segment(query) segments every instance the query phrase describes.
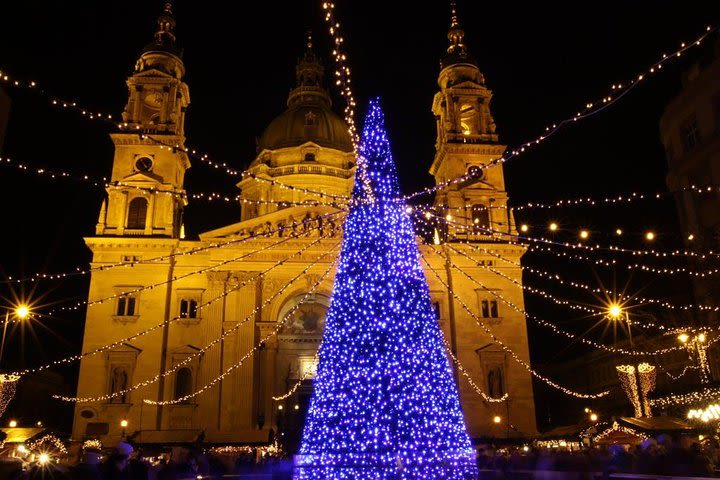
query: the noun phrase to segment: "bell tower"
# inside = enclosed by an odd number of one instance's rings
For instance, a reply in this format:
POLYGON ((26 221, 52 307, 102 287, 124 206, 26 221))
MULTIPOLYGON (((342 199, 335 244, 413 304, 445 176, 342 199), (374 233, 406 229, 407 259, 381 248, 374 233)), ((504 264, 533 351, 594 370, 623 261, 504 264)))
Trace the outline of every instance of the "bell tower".
POLYGON ((183 80, 185 69, 182 59, 182 51, 176 47, 175 26, 172 10, 172 2, 166 1, 159 17, 153 41, 144 48, 127 83, 129 95, 120 126, 121 133, 111 134, 115 149, 111 180, 107 188, 108 197, 102 206, 96 230, 96 235, 123 236, 156 236, 176 238, 181 235, 182 209, 187 203, 183 187, 185 171, 190 167, 189 157, 184 153, 184 124, 186 109, 190 102, 188 86, 183 80))
POLYGON ((438 83, 440 89, 434 97, 432 108, 437 123, 436 152, 430 171, 438 185, 449 183, 435 193, 435 211, 440 214, 433 246, 427 247, 431 261, 435 261, 438 269, 444 268, 445 283, 431 284, 431 294, 438 307, 440 322, 452 349, 469 375, 494 402, 488 402, 463 380, 457 380, 468 430, 473 438, 532 435, 536 430, 532 376, 516 359, 530 365, 529 345, 523 299, 521 259, 526 248, 514 241, 517 234, 505 187, 503 165, 495 161, 503 156, 507 146, 500 143, 490 108, 492 96, 476 61, 469 53, 453 0, 451 24, 448 34, 449 46, 441 62, 438 83), (499 338, 512 355, 495 342, 499 338), (495 417, 502 418, 501 423, 493 422, 495 417))
POLYGON ((435 204, 449 207, 445 213, 452 216, 454 224, 467 223, 466 227, 448 225, 446 234, 450 236, 495 237, 503 233, 516 234, 512 214, 507 208, 507 194, 505 190, 502 164, 487 166, 502 156, 507 146, 500 144, 490 106, 492 92, 485 86, 485 80, 474 58, 470 55, 464 42, 465 33, 459 23, 455 4, 453 1, 451 23, 448 35, 449 45, 446 55, 441 61, 441 69, 438 80, 440 91, 435 94, 432 109, 437 123, 436 154, 430 170, 438 185, 469 174, 473 176, 463 182, 453 184, 437 192, 435 204))

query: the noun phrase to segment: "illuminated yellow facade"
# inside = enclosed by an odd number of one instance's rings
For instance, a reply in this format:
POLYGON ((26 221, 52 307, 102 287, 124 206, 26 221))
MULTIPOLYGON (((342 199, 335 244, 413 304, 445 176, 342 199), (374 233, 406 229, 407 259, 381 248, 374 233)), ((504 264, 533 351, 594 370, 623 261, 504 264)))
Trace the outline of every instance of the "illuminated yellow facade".
MULTIPOLYGON (((77 403, 73 431, 74 439, 97 437, 109 443, 126 435, 141 443, 185 442, 200 438, 208 442, 262 442, 281 432, 289 443, 297 440, 311 392, 314 367, 332 287, 332 274, 322 277, 336 259, 341 239, 341 218, 330 197, 321 198, 312 192, 349 197, 355 170, 355 156, 345 122, 331 110, 330 96, 324 86, 324 72, 309 43, 297 66, 297 84, 288 97, 288 108, 268 126, 259 141, 258 153, 240 184, 241 221, 200 235, 198 240, 182 239, 183 177, 191 162, 184 151, 184 114, 190 100, 181 54, 175 47, 174 24, 169 5, 160 17, 155 40, 145 48, 128 83, 129 97, 123 116, 123 133, 111 135, 116 147, 111 181, 94 236, 85 240, 93 255, 83 352, 116 342, 111 349, 82 359, 77 396, 89 400, 77 403), (201 389, 226 371, 227 375, 198 395, 168 406, 149 405, 142 400, 172 401, 201 389), (288 398, 275 402, 272 397, 284 394, 300 380, 304 380, 288 398), (146 330, 152 331, 122 343, 116 341, 146 330), (125 266, 100 269, 122 262, 125 266)), ((501 233, 516 232, 504 190, 502 166, 493 166, 471 180, 440 190, 435 201, 470 229, 451 225, 441 229, 443 245, 423 245, 421 249, 444 282, 426 273, 442 327, 466 370, 481 388, 496 398, 509 393, 507 402, 487 403, 459 376, 459 384, 468 427, 472 436, 517 436, 536 432, 530 374, 492 342, 472 318, 478 317, 523 360, 529 362, 525 318, 445 262, 447 258, 492 291, 522 308, 522 289, 487 269, 494 268, 520 283, 520 268, 497 259, 501 256, 517 263, 523 253, 522 247, 498 241, 501 233), (452 294, 465 301, 474 315, 467 313, 452 294), (450 271, 451 293, 445 285, 450 271)), ((432 106, 438 120, 437 154, 430 170, 439 183, 465 174, 471 166, 482 166, 503 154, 489 110, 490 93, 475 63, 465 56, 461 30, 455 23, 451 31, 451 46, 439 79, 440 90, 432 106)))

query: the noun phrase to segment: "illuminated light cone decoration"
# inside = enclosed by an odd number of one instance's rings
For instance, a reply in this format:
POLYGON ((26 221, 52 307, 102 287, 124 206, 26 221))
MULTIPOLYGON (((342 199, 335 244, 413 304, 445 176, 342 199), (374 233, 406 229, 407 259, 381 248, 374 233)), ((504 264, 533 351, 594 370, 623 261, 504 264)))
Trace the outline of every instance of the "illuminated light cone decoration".
POLYGON ((439 479, 457 480, 476 479, 475 454, 465 427, 457 389, 420 261, 413 227, 400 196, 400 190, 379 101, 375 99, 370 102, 359 149, 358 167, 350 211, 345 222, 342 250, 319 356, 319 363, 299 454, 296 458, 295 480, 382 479, 430 480, 439 479))

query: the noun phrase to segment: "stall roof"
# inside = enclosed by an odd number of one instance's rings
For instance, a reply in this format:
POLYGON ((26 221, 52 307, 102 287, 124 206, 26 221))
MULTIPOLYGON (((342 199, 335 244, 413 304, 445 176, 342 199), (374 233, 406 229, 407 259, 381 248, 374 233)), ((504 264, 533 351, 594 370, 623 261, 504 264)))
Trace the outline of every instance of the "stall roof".
POLYGON ((7 436, 4 443, 24 443, 33 438, 46 431, 46 428, 30 428, 16 427, 14 428, 0 428, 0 431, 4 432, 7 436))
POLYGON ((621 417, 619 421, 633 428, 647 432, 686 432, 690 433, 698 429, 695 426, 682 419, 676 417, 663 416, 647 417, 642 418, 628 417, 621 417))

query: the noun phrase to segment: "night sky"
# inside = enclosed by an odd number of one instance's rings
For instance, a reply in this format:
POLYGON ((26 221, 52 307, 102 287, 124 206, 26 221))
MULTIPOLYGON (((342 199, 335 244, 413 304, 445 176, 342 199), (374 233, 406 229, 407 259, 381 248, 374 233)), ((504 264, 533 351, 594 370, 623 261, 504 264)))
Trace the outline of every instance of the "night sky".
MULTIPOLYGON (((459 13, 469 47, 495 96, 491 106, 502 142, 512 146, 538 136, 547 125, 572 115, 586 103, 609 93, 609 85, 635 77, 663 54, 694 38, 720 17, 705 1, 660 1, 618 2, 460 2, 459 13)), ((234 10, 228 2, 177 1, 175 8, 178 42, 183 49, 191 100, 186 126, 187 145, 240 169, 246 166, 255 156, 255 140, 274 117, 283 111, 307 28, 314 30, 319 53, 329 65, 329 37, 322 21, 321 1, 254 2, 251 8, 234 10)), ((119 115, 128 99, 125 83, 143 46, 151 40, 162 1, 128 0, 121 2, 16 2, 4 6, 0 15, 0 70, 20 79, 33 80, 51 94, 74 101, 91 109, 119 115)), ((361 117, 368 98, 379 94, 383 99, 390 137, 405 193, 433 184, 428 171, 434 154, 435 123, 430 109, 449 24, 448 2, 337 1, 336 13, 342 27, 361 117)), ((708 48, 690 51, 605 112, 566 128, 549 141, 504 166, 512 205, 592 195, 602 197, 620 193, 665 191, 666 165, 657 126, 665 104, 679 91, 682 72, 708 48)), ((0 165, 0 190, 4 229, 0 263, 0 276, 19 276, 42 272, 63 272, 86 266, 90 258, 82 237, 93 235, 104 191, 86 184, 64 180, 50 180, 0 165)), ((43 95, 5 86, 13 104, 2 156, 33 166, 101 177, 110 173, 113 155, 109 125, 52 107, 43 95)), ((549 219, 561 224, 558 239, 575 238, 580 228, 588 228, 598 243, 644 248, 642 233, 650 228, 659 235, 654 247, 668 250, 682 244, 673 201, 667 199, 624 206, 522 211, 515 218, 531 225, 531 235, 544 236, 549 219), (612 236, 616 226, 627 232, 621 240, 612 236)), ((83 316, 82 312, 35 320, 33 332, 10 332, 4 368, 35 365, 80 351, 83 316)), ((623 268, 613 272, 534 253, 526 256, 525 263, 544 270, 557 271, 588 283, 611 286, 613 281, 628 291, 685 303, 686 279, 628 274, 623 268)), ((7 305, 17 295, 31 296, 41 305, 86 297, 88 279, 82 277, 1 288, 7 305)), ((237 205, 198 202, 185 209, 187 237, 239 220, 237 205)), ((532 360, 541 366, 584 352, 530 324, 532 360)), ((216 192, 234 196, 236 179, 194 161, 185 181, 188 192, 216 192)), ((526 294, 528 310, 571 329, 578 316, 526 294)), ((598 304, 598 300, 526 276, 526 282, 583 303, 598 304)), ((74 391, 76 369, 61 370, 74 391)), ((536 384, 536 395, 541 403, 546 388, 536 384)), ((613 342, 598 331, 591 338, 613 342)), ((335 111, 343 110, 336 91, 335 111)))

